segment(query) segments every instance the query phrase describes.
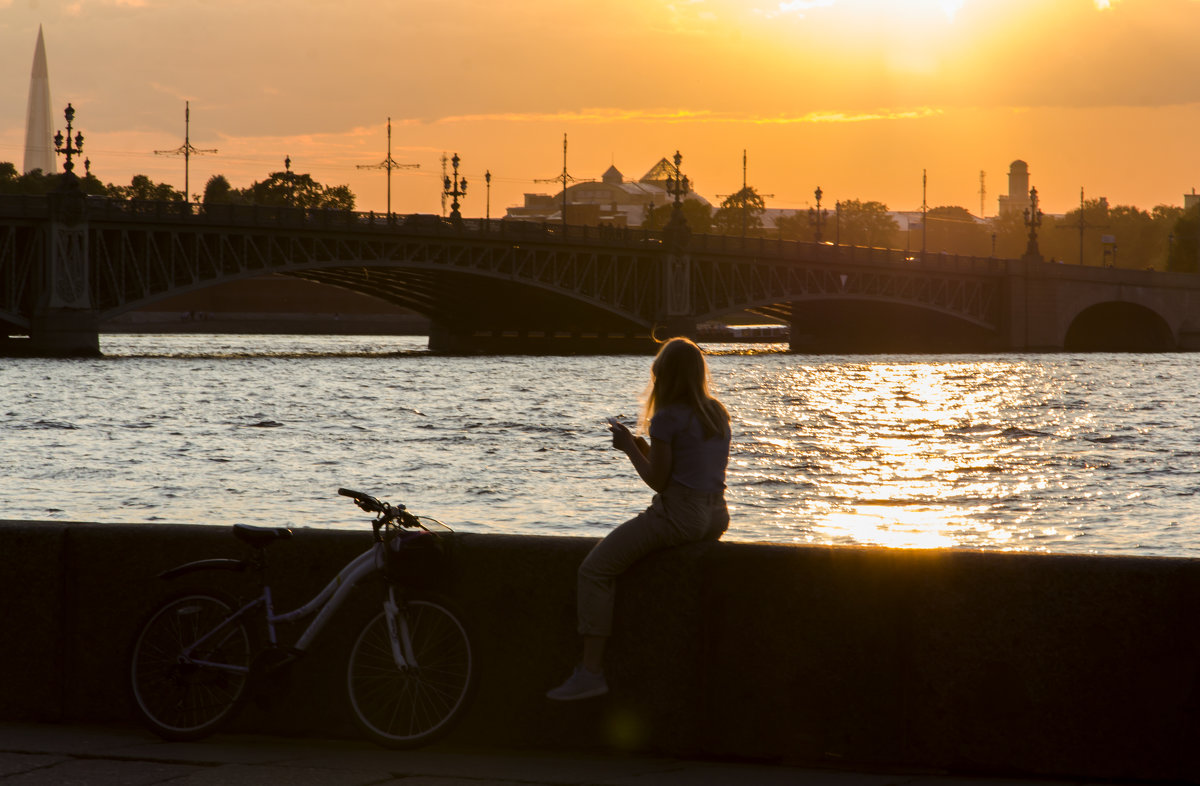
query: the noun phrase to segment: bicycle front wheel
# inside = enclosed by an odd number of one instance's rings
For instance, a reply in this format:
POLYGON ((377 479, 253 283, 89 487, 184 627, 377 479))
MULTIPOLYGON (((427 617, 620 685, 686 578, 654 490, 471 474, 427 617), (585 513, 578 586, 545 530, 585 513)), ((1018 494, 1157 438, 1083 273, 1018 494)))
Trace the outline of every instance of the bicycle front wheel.
POLYGON ((449 730, 465 709, 474 686, 476 666, 469 634, 461 618, 447 600, 440 598, 410 598, 401 602, 395 617, 396 628, 401 638, 407 637, 411 647, 411 662, 406 662, 407 654, 401 642, 401 663, 397 661, 389 631, 386 611, 377 615, 366 624, 351 649, 347 671, 348 696, 353 716, 359 727, 374 741, 389 748, 408 748, 425 744, 449 730))
POLYGON ((233 603, 215 595, 190 593, 171 599, 151 614, 135 641, 131 659, 131 685, 137 711, 144 721, 161 737, 171 740, 192 740, 211 734, 238 710, 245 696, 251 652, 251 639, 246 626, 241 621, 222 625, 234 612, 233 603))

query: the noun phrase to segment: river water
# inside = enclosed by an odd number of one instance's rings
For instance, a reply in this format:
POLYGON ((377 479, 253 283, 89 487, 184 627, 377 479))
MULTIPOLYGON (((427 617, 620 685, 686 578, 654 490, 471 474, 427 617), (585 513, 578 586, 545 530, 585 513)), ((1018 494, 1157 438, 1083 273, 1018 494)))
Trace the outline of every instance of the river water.
MULTIPOLYGON (((604 417, 635 418, 648 373, 649 357, 442 357, 425 353, 423 337, 113 335, 101 337, 105 358, 82 360, 0 359, 0 519, 360 527, 364 515, 335 491, 340 486, 356 487, 467 532, 600 536, 645 505, 649 496, 622 455, 611 448, 604 417)), ((810 356, 785 354, 780 346, 710 346, 714 386, 733 415, 734 439, 728 478, 732 540, 1200 557, 1197 490, 1200 478, 1200 354, 1067 354, 944 356, 810 356)))

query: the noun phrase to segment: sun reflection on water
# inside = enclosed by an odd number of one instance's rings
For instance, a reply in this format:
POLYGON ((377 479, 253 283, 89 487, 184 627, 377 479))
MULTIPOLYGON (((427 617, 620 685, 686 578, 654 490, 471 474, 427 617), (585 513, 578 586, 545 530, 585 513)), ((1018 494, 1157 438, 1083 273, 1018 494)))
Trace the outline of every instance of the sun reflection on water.
POLYGON ((795 542, 858 544, 902 548, 974 547, 1036 549, 1039 539, 1060 534, 1053 528, 1031 525, 1038 504, 1025 499, 1030 491, 1054 486, 1057 470, 1054 462, 1046 461, 1041 442, 1062 424, 1030 423, 1027 413, 1060 393, 1055 384, 1037 380, 1040 370, 1036 364, 974 360, 962 362, 875 362, 797 365, 789 373, 775 376, 768 407, 759 402, 756 418, 738 424, 746 435, 733 461, 747 480, 739 496, 750 505, 774 506, 773 522, 795 542))

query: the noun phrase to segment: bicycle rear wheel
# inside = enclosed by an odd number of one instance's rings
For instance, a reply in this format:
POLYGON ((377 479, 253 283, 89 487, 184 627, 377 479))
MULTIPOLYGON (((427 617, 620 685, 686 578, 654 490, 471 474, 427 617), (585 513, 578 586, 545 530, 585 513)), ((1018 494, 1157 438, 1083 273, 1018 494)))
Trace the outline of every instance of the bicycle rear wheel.
POLYGON ((408 748, 425 744, 448 731, 465 709, 474 686, 476 666, 471 640, 461 617, 446 599, 432 596, 408 598, 400 602, 396 617, 397 628, 406 627, 414 662, 399 667, 394 656, 385 611, 377 615, 366 624, 351 649, 347 669, 348 698, 354 719, 366 735, 381 745, 392 748, 408 748))
POLYGON ((139 716, 159 735, 168 740, 192 740, 211 734, 239 709, 245 696, 251 652, 251 638, 245 624, 237 622, 216 630, 236 609, 233 603, 217 595, 193 592, 170 599, 150 615, 135 641, 131 658, 131 687, 139 716), (188 651, 206 636, 210 638, 188 651))

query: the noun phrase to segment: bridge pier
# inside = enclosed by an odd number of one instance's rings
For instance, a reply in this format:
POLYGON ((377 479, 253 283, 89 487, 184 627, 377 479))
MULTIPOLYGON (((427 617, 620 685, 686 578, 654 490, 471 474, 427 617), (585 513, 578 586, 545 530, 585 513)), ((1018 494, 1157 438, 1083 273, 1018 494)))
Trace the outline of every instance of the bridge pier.
POLYGON ((67 171, 63 189, 48 195, 49 221, 44 232, 46 253, 41 262, 41 270, 33 282, 34 306, 29 318, 29 338, 27 342, 6 342, 6 351, 28 356, 71 357, 94 357, 100 355, 99 343, 98 312, 93 308, 91 292, 91 269, 89 256, 87 203, 77 181, 67 171))
POLYGON ((20 352, 24 355, 51 357, 100 357, 98 320, 96 311, 90 310, 64 309, 47 309, 35 315, 31 320, 30 339, 20 352))
POLYGON ((1001 324, 1002 337, 1008 351, 1025 351, 1031 349, 1031 337, 1029 333, 1030 316, 1029 269, 1031 261, 1027 258, 1007 260, 1004 282, 1004 309, 1001 324))

